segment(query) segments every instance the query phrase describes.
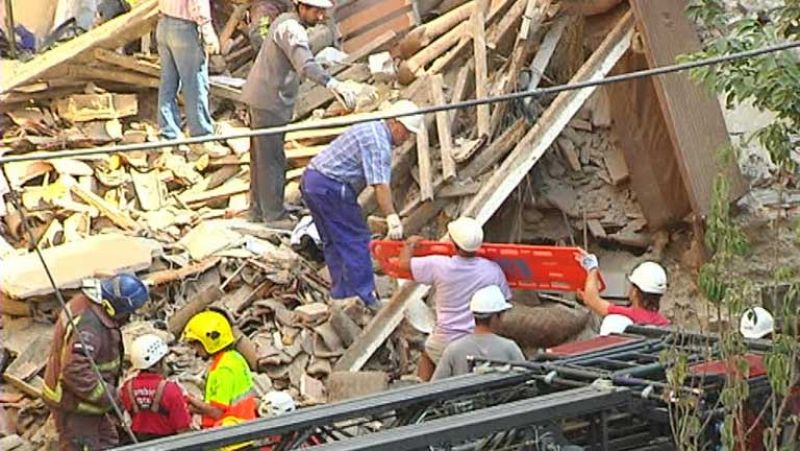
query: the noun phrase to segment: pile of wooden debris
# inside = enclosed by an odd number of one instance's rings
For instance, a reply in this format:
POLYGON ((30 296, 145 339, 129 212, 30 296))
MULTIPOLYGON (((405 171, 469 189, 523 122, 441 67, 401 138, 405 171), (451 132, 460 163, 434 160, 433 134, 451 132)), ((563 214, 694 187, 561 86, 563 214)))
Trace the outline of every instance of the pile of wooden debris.
MULTIPOLYGON (((153 300, 126 330, 126 340, 147 330, 177 337, 191 315, 205 308, 218 308, 231 316, 240 336, 238 345, 255 372, 260 390, 287 389, 302 403, 313 404, 385 389, 390 378, 408 374, 419 348, 419 336, 397 328, 405 316, 420 329, 420 307, 427 288, 413 284, 382 289, 381 298, 392 298, 375 317, 355 301, 337 305, 330 303, 326 269, 294 251, 286 236, 235 217, 247 209, 249 139, 226 140, 228 155, 208 155, 181 148, 3 164, 3 173, 24 211, 0 201, 0 298, 3 383, 0 387, 0 410, 9 424, 0 424, 0 435, 14 432, 39 442, 46 411, 37 397, 58 303, 31 245, 40 246, 59 286, 68 297, 83 279, 134 270, 152 285, 153 300), (23 212, 32 234, 22 224, 23 212)), ((692 211, 707 209, 710 183, 698 183, 710 158, 687 137, 686 118, 658 105, 706 97, 683 77, 664 86, 646 78, 603 89, 591 88, 427 115, 425 131, 396 151, 393 161, 393 193, 407 233, 443 237, 446 221, 467 214, 486 224, 488 240, 566 244, 582 231, 596 240, 643 250, 654 243, 654 232, 692 211)), ((335 31, 350 55, 330 68, 332 73, 363 88, 357 112, 346 115, 327 89, 307 83, 302 86, 295 118, 309 124, 325 122, 327 117, 369 118, 397 98, 412 99, 420 105, 439 105, 586 80, 663 63, 664 53, 687 53, 687 46, 665 49, 652 46, 655 10, 676 6, 636 0, 632 12, 625 2, 607 1, 603 14, 591 17, 566 13, 561 2, 548 0, 448 0, 428 3, 421 22, 410 0, 386 2, 340 2, 335 31), (634 13, 647 38, 645 49, 634 49, 634 13), (390 16, 398 21, 372 20, 390 16)), ((145 0, 130 11, 20 66, 2 87, 2 155, 73 148, 157 141, 155 92, 160 68, 149 51, 158 2, 145 0), (117 49, 141 38, 137 52, 117 49)), ((244 129, 246 114, 236 89, 255 55, 247 37, 248 8, 223 2, 225 15, 218 22, 224 53, 211 61, 216 77, 211 92, 220 134, 244 129)), ((584 312, 563 307, 519 306, 507 332, 529 348, 554 345, 576 336, 587 322, 584 312)), ((287 134, 286 151, 293 168, 288 175, 287 201, 298 203, 297 180, 308 160, 345 129, 339 127, 287 134)), ((193 391, 199 389, 203 365, 184 347, 178 346, 170 364, 193 391)), ((358 199, 368 215, 377 209, 369 188, 358 199)), ((701 142, 720 140, 716 128, 707 127, 701 142)), ((370 222, 380 234, 381 221, 370 222)))

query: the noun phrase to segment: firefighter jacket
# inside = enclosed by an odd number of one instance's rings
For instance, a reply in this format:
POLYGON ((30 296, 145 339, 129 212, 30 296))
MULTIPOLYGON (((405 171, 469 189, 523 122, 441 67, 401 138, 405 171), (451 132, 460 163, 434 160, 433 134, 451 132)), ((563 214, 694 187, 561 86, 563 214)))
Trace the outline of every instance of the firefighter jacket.
POLYGON ((67 306, 74 319, 74 326, 69 323, 65 312, 61 312, 55 326, 54 337, 45 373, 43 392, 43 398, 50 407, 64 411, 93 415, 101 415, 111 410, 112 406, 101 382, 86 354, 90 355, 95 362, 112 395, 116 397, 116 389, 121 373, 121 362, 123 354, 121 333, 118 326, 101 306, 93 302, 82 293, 68 301, 67 306))

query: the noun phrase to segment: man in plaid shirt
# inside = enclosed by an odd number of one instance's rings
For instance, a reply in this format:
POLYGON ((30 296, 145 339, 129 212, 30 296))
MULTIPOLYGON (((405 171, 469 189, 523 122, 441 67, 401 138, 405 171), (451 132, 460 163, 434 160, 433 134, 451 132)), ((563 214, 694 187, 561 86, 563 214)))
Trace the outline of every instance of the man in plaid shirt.
MULTIPOLYGON (((390 184, 391 174, 391 150, 419 131, 423 118, 419 114, 381 121, 368 122, 353 126, 335 140, 310 162, 302 177, 301 188, 303 198, 310 211, 322 239, 324 255, 332 281, 331 298, 338 299, 357 296, 368 306, 377 306, 371 258, 369 252, 370 233, 357 200, 359 194, 368 184, 374 188, 379 207, 386 216, 389 228, 388 237, 392 239, 402 239, 402 224, 393 206, 390 184)), ((402 100, 395 103, 390 111, 398 114, 414 112, 418 109, 411 101, 402 100)))

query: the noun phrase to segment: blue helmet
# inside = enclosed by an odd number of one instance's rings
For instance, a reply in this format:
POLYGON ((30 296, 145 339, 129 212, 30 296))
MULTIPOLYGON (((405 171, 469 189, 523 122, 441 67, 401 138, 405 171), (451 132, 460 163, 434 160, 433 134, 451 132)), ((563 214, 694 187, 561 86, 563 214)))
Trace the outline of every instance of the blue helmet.
POLYGON ((149 297, 148 289, 142 280, 132 274, 126 273, 122 273, 102 281, 101 285, 102 295, 103 299, 108 301, 113 307, 115 311, 115 315, 122 315, 132 313, 144 305, 149 297))

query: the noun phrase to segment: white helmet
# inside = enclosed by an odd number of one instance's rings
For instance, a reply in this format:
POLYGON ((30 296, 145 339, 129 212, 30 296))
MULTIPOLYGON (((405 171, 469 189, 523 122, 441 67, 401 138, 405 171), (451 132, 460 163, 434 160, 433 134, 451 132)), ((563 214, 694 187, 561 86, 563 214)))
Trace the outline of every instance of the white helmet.
POLYGON ((501 290, 497 285, 490 285, 477 290, 473 295, 470 304, 470 310, 476 315, 484 316, 502 312, 511 308, 511 304, 507 302, 505 296, 501 290))
POLYGON ((745 338, 754 339, 759 339, 764 337, 769 334, 773 333, 774 329, 774 319, 771 313, 762 307, 754 307, 745 311, 740 320, 740 332, 745 338))
MULTIPOLYGON (((423 124, 423 115, 410 115, 396 118, 409 132, 416 134, 419 132, 423 124)), ((414 102, 407 100, 397 100, 388 110, 389 113, 399 114, 404 113, 408 113, 416 111, 419 109, 414 102)))
POLYGON ((604 317, 600 327, 600 335, 604 336, 612 334, 619 334, 624 332, 627 327, 633 324, 633 320, 625 315, 615 314, 609 314, 604 317))
POLYGON ((644 293, 655 294, 661 295, 666 291, 667 283, 667 277, 666 272, 660 264, 651 261, 647 261, 640 264, 636 267, 628 278, 629 281, 644 293))
POLYGON ((259 407, 259 413, 261 417, 265 417, 278 416, 295 410, 296 408, 295 402, 289 394, 283 391, 270 391, 262 397, 259 407))
POLYGON ((141 370, 147 369, 159 362, 162 358, 168 354, 169 348, 162 338, 154 334, 146 334, 136 338, 132 344, 131 355, 131 359, 134 369, 141 370))
POLYGON ((297 3, 319 8, 326 9, 332 8, 335 5, 329 0, 296 0, 297 3))
POLYGON ((474 252, 479 249, 483 242, 483 232, 481 224, 473 218, 465 217, 462 217, 450 222, 447 227, 449 235, 454 243, 463 250, 469 252, 474 252))

